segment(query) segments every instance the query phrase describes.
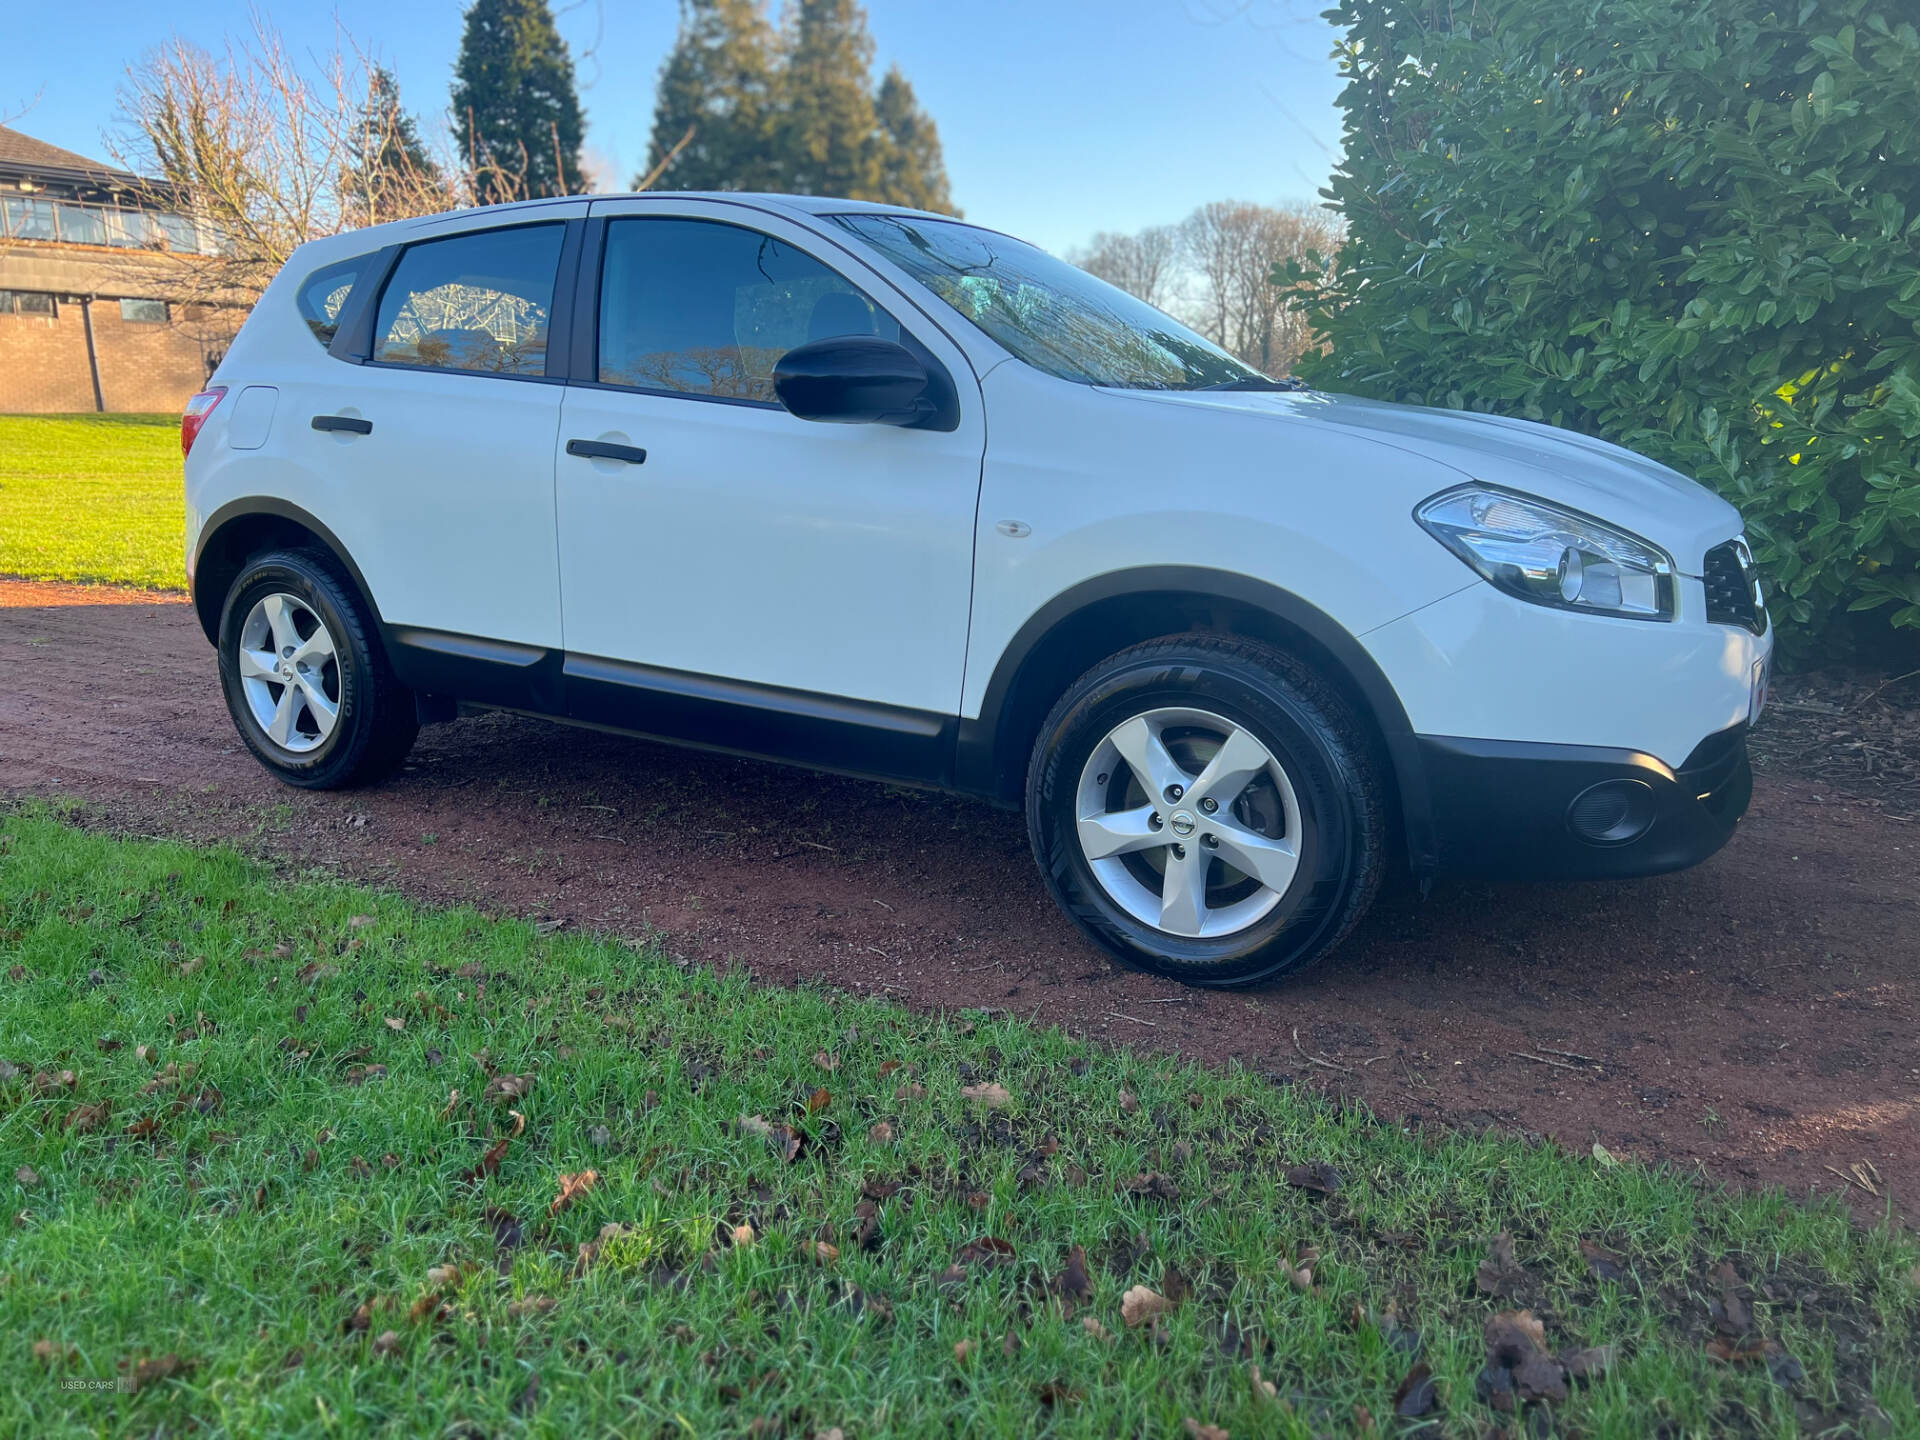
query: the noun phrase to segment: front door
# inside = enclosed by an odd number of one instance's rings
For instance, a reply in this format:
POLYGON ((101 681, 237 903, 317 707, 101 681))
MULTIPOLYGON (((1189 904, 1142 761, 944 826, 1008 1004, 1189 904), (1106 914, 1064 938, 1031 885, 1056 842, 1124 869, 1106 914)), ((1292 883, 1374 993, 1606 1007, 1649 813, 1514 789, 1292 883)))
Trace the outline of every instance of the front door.
POLYGON ((594 215, 606 214, 594 379, 568 386, 556 449, 559 545, 570 704, 577 715, 714 745, 921 778, 950 739, 963 679, 984 429, 977 384, 961 352, 874 277, 799 226, 735 206, 687 207, 673 213, 632 202, 595 202, 594 215), (957 430, 802 422, 775 401, 770 376, 776 359, 796 344, 853 333, 899 338, 901 324, 949 370, 960 398, 957 430), (624 447, 628 459, 569 453, 569 445, 624 447))

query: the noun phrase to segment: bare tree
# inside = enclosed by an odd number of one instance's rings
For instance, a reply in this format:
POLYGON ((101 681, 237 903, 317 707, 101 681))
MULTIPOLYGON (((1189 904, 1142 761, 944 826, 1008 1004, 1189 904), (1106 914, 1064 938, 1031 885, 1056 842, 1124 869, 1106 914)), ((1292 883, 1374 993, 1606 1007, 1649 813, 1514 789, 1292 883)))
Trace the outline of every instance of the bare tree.
POLYGON ((1087 247, 1069 257, 1075 265, 1154 306, 1166 309, 1174 297, 1181 243, 1179 232, 1172 226, 1153 226, 1136 233, 1101 232, 1093 236, 1087 247))
POLYGON ((519 194, 515 176, 490 166, 485 176, 455 158, 425 163, 389 129, 403 119, 376 85, 377 68, 344 34, 332 50, 297 58, 263 15, 255 15, 252 35, 213 54, 176 35, 129 69, 119 96, 129 129, 112 150, 116 161, 146 180, 145 207, 188 215, 197 229, 200 254, 169 254, 180 294, 203 305, 250 306, 298 245, 345 229, 471 205, 482 177, 494 193, 519 194))
POLYGON ((1197 285, 1197 328, 1248 364, 1272 375, 1284 375, 1310 342, 1302 316, 1288 302, 1289 289, 1284 280, 1288 260, 1305 261, 1310 253, 1329 254, 1337 242, 1338 226, 1335 217, 1320 208, 1301 205, 1274 207, 1222 200, 1199 207, 1180 227, 1183 257, 1197 285))

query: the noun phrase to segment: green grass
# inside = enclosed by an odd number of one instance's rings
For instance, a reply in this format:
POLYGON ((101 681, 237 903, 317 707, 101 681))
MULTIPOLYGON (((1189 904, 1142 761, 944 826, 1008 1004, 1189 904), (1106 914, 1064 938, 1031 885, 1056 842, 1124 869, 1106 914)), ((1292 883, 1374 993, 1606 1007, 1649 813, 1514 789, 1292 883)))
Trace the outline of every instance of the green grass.
POLYGON ((1188 1417, 1239 1436, 1355 1433, 1361 1405, 1388 1433, 1414 1330, 1441 1400, 1434 1434, 1477 1436, 1500 1417, 1475 1397, 1487 1319, 1506 1304, 1475 1289, 1489 1235, 1511 1232, 1528 1300, 1555 1351, 1615 1344, 1614 1365, 1559 1406, 1553 1429, 1592 1436, 1793 1434, 1804 1415, 1855 1416, 1877 1403, 1894 1434, 1919 1434, 1913 1238, 1769 1194, 1723 1195, 1671 1176, 1502 1138, 1406 1131, 1249 1074, 1094 1048, 996 1014, 930 1017, 870 1001, 678 967, 655 951, 271 873, 230 853, 110 838, 23 810, 0 820, 0 1058, 0 1146, 13 1221, 0 1231, 0 1408, 10 1433, 562 1435, 1109 1435, 1186 1436, 1188 1417), (1723 1261, 1752 1289, 1753 1327, 1805 1370, 1791 1386, 1707 1355, 1723 1261), (1136 1284, 1186 1296, 1156 1327, 1124 1324, 1121 1295, 1136 1284), (1074 1246, 1085 1247, 1091 1290, 1068 1317, 1048 1294, 1074 1246), (1287 1166, 1331 1164, 1342 1181, 1328 1197, 1286 1183, 1287 1166), (1584 1239, 1624 1256, 1625 1279, 1597 1279, 1581 1258, 1584 1239), (982 1237, 1005 1243, 1005 1261, 942 1277, 982 1237), (793 1127, 804 1142, 793 1159, 742 1116, 793 1127), (1177 1197, 1135 1196, 1124 1184, 1147 1171, 1171 1177, 1177 1197), (881 1198, 871 1249, 856 1238, 864 1185, 881 1198), (590 1170, 599 1182, 554 1215, 563 1175, 590 1170), (964 1098, 962 1086, 992 1082, 1010 1092, 1004 1109, 964 1098), (1307 1291, 1286 1275, 1306 1246, 1321 1252, 1307 1291), (61 1387, 143 1373, 135 1392, 61 1387), (523 1098, 497 1094, 506 1075, 534 1077, 523 1098))
POLYGON ((0 416, 0 573, 37 579, 113 583, 154 588, 184 588, 184 509, 178 416, 117 414, 69 416, 0 416))

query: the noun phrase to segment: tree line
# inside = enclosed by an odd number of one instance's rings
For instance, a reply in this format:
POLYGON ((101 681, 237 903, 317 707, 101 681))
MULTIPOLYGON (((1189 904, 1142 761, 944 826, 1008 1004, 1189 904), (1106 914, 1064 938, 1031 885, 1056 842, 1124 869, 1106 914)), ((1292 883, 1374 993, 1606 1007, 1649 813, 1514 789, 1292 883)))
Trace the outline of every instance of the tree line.
MULTIPOLYGON (((474 0, 467 12, 447 104, 446 138, 431 144, 391 72, 344 34, 329 51, 296 51, 257 10, 250 35, 215 53, 177 35, 130 67, 119 97, 129 128, 113 147, 114 159, 148 180, 154 204, 188 211, 219 244, 211 263, 180 262, 183 296, 191 303, 250 304, 299 244, 340 230, 481 204, 587 192, 582 147, 586 124, 571 54, 547 0, 474 0)), ((873 81, 874 44, 856 0, 791 0, 776 20, 767 0, 682 0, 680 32, 661 70, 649 156, 631 188, 758 189, 837 195, 953 212, 938 130, 897 65, 873 81)))
POLYGON ((1202 205, 1181 222, 1128 233, 1102 232, 1068 258, 1085 270, 1172 314, 1254 368, 1282 377, 1314 346, 1311 322, 1297 302, 1302 288, 1318 283, 1343 235, 1338 217, 1321 207, 1302 204, 1269 206, 1229 200, 1202 205))

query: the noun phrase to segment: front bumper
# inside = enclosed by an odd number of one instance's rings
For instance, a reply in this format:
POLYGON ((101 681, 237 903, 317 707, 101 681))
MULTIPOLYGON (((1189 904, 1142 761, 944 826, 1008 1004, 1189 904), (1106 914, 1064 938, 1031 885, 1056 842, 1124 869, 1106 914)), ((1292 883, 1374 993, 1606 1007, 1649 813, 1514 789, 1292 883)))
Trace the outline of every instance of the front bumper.
POLYGON ((1589 746, 1416 736, 1429 788, 1437 870, 1521 879, 1625 878, 1679 870, 1708 858, 1729 840, 1751 797, 1752 783, 1746 744, 1748 726, 1742 723, 1707 737, 1677 769, 1637 751, 1589 746))

